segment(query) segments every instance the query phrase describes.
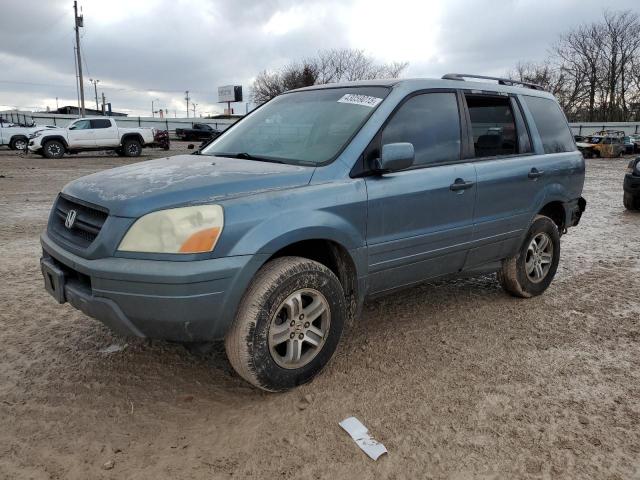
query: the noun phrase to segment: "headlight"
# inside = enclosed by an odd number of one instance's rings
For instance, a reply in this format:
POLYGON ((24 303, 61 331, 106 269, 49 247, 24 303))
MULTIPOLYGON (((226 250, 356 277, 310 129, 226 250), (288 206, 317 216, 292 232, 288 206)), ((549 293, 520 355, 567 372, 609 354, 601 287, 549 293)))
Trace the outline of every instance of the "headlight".
POLYGON ((224 222, 222 206, 218 205, 202 205, 157 211, 146 215, 137 220, 125 235, 118 248, 119 251, 155 253, 168 253, 183 254, 209 252, 213 250, 222 231, 224 222))

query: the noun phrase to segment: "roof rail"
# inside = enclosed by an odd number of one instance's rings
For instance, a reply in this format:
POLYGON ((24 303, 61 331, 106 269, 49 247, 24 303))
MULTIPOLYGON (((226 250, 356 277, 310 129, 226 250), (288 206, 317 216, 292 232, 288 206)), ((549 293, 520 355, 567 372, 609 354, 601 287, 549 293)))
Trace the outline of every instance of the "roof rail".
POLYGON ((467 78, 479 79, 488 80, 492 80, 497 81, 498 84, 511 86, 520 85, 531 89, 544 91, 544 88, 540 85, 528 82, 502 78, 498 77, 484 76, 479 75, 467 74, 450 73, 442 76, 442 79, 454 80, 463 81, 467 78))

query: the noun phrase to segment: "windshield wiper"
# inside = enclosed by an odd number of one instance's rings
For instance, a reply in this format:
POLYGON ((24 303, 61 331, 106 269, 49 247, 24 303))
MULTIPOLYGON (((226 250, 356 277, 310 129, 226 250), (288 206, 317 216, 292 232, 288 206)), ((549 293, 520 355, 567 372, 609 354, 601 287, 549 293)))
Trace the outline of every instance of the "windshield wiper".
POLYGON ((211 155, 221 157, 226 157, 251 160, 260 161, 283 164, 284 162, 280 160, 274 158, 257 156, 246 152, 232 153, 228 153, 216 152, 211 155))

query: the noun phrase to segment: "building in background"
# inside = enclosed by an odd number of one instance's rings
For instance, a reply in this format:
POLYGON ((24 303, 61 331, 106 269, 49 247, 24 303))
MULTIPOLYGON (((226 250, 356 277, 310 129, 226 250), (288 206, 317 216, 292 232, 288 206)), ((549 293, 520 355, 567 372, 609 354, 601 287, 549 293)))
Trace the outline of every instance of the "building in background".
MULTIPOLYGON (((79 108, 76 106, 64 106, 57 109, 51 111, 50 113, 54 113, 70 115, 79 115, 79 108)), ((102 110, 97 110, 93 109, 85 108, 85 116, 102 116, 103 114, 102 110)), ((125 113, 111 111, 110 116, 124 117, 129 116, 125 113)))

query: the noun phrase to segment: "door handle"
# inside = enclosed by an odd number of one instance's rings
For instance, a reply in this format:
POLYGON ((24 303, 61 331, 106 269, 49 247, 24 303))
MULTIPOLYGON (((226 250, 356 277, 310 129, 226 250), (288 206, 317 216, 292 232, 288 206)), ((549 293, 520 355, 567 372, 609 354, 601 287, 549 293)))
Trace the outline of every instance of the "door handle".
POLYGON ((544 175, 545 172, 534 167, 535 168, 532 168, 528 174, 528 178, 532 179, 536 179, 544 175))
POLYGON ((455 191, 459 191, 468 189, 472 187, 475 183, 470 181, 465 181, 461 178, 457 178, 450 186, 450 190, 455 191))

